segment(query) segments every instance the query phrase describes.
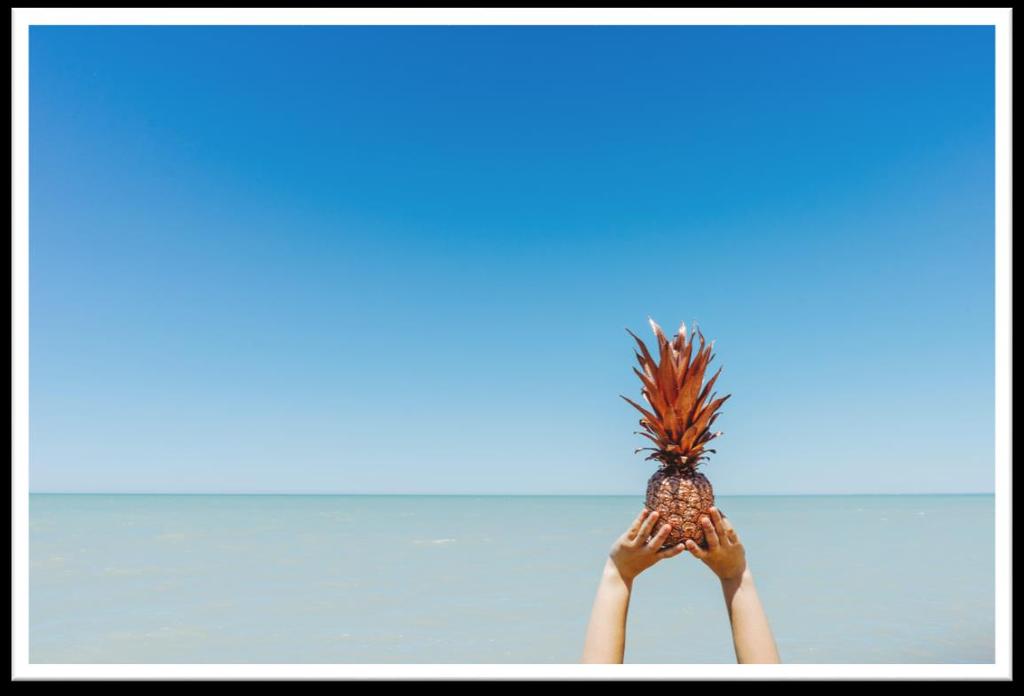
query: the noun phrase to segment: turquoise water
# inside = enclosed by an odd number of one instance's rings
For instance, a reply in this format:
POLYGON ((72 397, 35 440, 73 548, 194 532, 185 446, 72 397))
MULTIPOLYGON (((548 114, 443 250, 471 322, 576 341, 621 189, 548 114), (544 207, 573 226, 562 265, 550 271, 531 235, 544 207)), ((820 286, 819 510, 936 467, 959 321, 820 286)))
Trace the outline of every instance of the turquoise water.
MULTIPOLYGON (((553 663, 578 661, 596 583, 609 546, 643 504, 639 497, 484 497, 31 495, 30 510, 30 661, 40 663, 275 663, 553 663)), ((994 656, 994 516, 992 496, 721 497, 719 502, 739 530, 784 662, 903 663, 993 662, 994 656)), ((626 661, 636 663, 718 663, 734 661, 727 617, 717 581, 702 564, 685 554, 648 569, 636 582, 629 616, 626 661)))

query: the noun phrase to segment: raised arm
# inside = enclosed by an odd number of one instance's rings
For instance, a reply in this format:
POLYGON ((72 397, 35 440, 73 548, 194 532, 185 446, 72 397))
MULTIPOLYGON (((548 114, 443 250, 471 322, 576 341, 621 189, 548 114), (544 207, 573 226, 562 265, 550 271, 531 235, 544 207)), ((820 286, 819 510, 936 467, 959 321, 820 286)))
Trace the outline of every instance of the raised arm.
POLYGON ((663 525, 655 536, 647 543, 658 517, 658 512, 650 514, 644 509, 625 533, 613 545, 602 573, 587 630, 582 659, 582 663, 622 663, 625 649, 625 635, 628 607, 633 581, 638 574, 658 561, 681 553, 684 549, 682 544, 667 550, 658 551, 671 530, 670 525, 663 525))
POLYGON ((701 522, 704 527, 708 548, 703 550, 691 540, 686 542, 687 549, 711 568, 720 579, 731 624, 736 655, 738 663, 780 663, 779 657, 773 636, 754 584, 753 577, 746 563, 744 549, 731 523, 715 507, 709 509, 710 517, 702 517, 701 522))

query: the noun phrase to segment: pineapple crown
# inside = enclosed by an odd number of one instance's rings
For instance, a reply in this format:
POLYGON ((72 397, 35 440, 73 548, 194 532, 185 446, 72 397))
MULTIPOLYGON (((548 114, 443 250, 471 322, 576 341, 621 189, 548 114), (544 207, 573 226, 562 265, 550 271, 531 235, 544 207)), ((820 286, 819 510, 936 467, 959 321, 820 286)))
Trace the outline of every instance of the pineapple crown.
POLYGON ((666 467, 692 471, 715 450, 706 448, 706 444, 723 433, 709 429, 719 415, 718 409, 731 395, 718 398, 711 390, 720 373, 721 368, 703 385, 703 379, 708 363, 715 357, 712 353, 714 342, 706 346, 703 334, 696 325, 688 340, 684 323, 677 334, 669 341, 659 325, 648 318, 658 343, 658 362, 654 359, 643 341, 627 328, 639 347, 639 352, 635 353, 641 369, 633 369, 642 382, 642 394, 651 411, 622 395, 621 397, 642 413, 639 423, 645 430, 635 432, 654 443, 654 447, 637 448, 636 452, 647 450, 653 452, 644 459, 657 459, 666 467), (700 343, 694 355, 693 350, 698 338, 700 343))

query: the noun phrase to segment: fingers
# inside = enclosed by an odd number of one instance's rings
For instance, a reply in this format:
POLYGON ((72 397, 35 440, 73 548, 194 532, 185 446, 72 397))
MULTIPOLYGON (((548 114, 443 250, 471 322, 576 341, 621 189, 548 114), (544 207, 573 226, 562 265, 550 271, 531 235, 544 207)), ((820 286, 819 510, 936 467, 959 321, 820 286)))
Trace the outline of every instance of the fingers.
POLYGON ((708 516, 701 516, 701 523, 705 533, 706 541, 707 539, 708 550, 712 552, 718 548, 720 544, 719 538, 714 526, 708 516))
POLYGON ((685 542, 686 549, 690 551, 694 556, 701 560, 705 560, 708 556, 708 552, 702 549, 691 539, 687 539, 685 542))
POLYGON ((653 552, 658 551, 665 542, 671 531, 671 524, 664 524, 646 545, 647 549, 653 552))
POLYGON ((728 530, 729 526, 719 509, 715 507, 711 507, 709 511, 711 515, 711 519, 717 536, 721 544, 734 543, 733 539, 729 537, 728 530))
POLYGON ((716 508, 712 508, 713 512, 719 515, 721 519, 720 523, 724 531, 724 535, 723 538, 728 540, 731 544, 738 544, 739 542, 738 536, 729 519, 716 508))
POLYGON ((659 560, 673 557, 681 553, 687 549, 684 543, 680 543, 670 548, 658 552, 657 556, 659 560))
POLYGON ((633 522, 627 532, 627 538, 632 541, 637 535, 640 529, 641 524, 650 511, 645 506, 633 522))
POLYGON ((647 537, 650 536, 650 530, 654 528, 654 524, 657 520, 657 510, 648 514, 640 525, 640 529, 637 533, 636 538, 632 539, 638 543, 642 543, 647 540, 647 537))

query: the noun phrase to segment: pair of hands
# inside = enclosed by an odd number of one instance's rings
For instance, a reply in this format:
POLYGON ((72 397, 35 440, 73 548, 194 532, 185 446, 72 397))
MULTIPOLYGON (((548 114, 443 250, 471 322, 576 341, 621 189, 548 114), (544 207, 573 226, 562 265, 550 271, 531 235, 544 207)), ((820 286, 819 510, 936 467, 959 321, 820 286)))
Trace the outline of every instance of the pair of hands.
POLYGON ((609 560, 622 579, 629 584, 642 572, 659 561, 688 551, 707 565, 722 581, 738 579, 746 569, 745 552, 736 532, 730 523, 716 507, 710 507, 707 515, 700 518, 705 534, 708 549, 701 549, 692 539, 665 550, 660 550, 671 530, 670 524, 661 525, 656 534, 651 538, 659 513, 644 508, 629 528, 613 545, 609 553, 609 560))

